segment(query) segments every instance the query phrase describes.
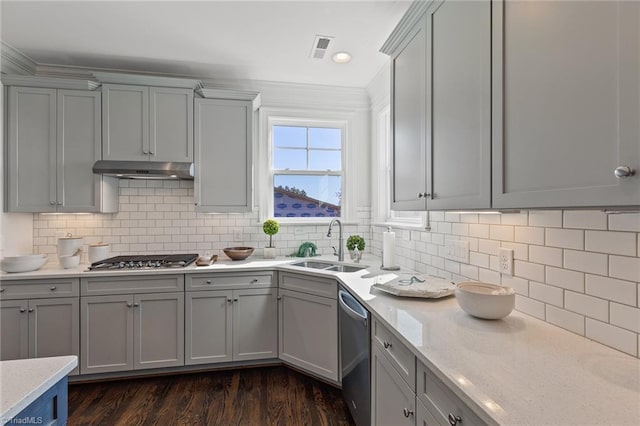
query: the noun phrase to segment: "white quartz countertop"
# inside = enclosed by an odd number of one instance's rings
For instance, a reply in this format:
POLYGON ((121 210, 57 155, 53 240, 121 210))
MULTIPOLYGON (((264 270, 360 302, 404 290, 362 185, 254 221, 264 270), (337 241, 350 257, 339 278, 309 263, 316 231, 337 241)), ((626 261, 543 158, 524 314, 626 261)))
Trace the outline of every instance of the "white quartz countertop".
MULTIPOLYGON (((355 273, 339 273, 313 270, 288 265, 301 259, 284 257, 269 261, 258 257, 236 262, 222 259, 211 267, 190 267, 172 270, 131 271, 132 275, 179 273, 232 272, 266 269, 288 270, 310 274, 334 275, 365 305, 375 318, 381 321, 465 403, 485 421, 507 425, 578 425, 595 424, 640 425, 640 360, 516 311, 503 320, 491 321, 473 318, 461 310, 453 297, 441 299, 415 299, 396 297, 372 288, 375 279, 384 281, 396 278, 398 274, 379 270, 380 259, 366 254, 361 263, 371 267, 355 273)), ((28 279, 104 275, 122 275, 123 271, 99 272, 85 272, 86 265, 75 270, 63 270, 53 265, 31 273, 0 275, 1 279, 28 279)), ((336 260, 328 255, 312 260, 336 260)))
POLYGON ((78 360, 76 356, 59 356, 61 357, 40 358, 0 361, 0 418, 3 425, 8 422, 48 390, 77 366, 78 360))

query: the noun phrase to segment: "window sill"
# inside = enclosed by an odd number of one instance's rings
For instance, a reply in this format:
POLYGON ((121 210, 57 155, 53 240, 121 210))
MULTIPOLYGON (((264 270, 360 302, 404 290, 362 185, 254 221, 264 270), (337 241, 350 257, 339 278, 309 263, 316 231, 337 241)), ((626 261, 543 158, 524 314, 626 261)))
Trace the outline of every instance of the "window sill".
MULTIPOLYGON (((334 218, 319 219, 312 219, 308 220, 300 219, 274 218, 282 226, 304 226, 306 225, 311 226, 328 225, 334 218)), ((339 218, 335 218, 336 219, 340 220, 343 225, 359 225, 359 221, 339 218)))
POLYGON ((419 231, 429 231, 432 229, 424 224, 416 224, 397 222, 374 222, 370 224, 375 227, 381 227, 385 228, 390 227, 394 229, 416 230, 419 231))

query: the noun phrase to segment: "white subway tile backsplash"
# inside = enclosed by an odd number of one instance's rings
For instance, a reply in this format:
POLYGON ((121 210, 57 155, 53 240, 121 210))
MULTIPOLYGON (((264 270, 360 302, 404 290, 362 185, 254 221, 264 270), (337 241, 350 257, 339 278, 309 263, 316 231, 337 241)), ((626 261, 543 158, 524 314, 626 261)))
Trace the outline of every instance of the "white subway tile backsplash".
POLYGON ((637 235, 635 233, 625 232, 588 231, 585 231, 585 250, 590 251, 603 253, 616 254, 627 256, 636 256, 637 235))
POLYGON ((526 296, 530 295, 529 294, 529 281, 525 279, 514 277, 507 275, 502 275, 501 280, 502 285, 510 287, 514 289, 516 293, 526 296))
POLYGON ((500 224, 501 220, 500 215, 496 214, 480 214, 479 217, 479 223, 484 224, 500 224))
POLYGON ((628 305, 635 306, 637 302, 636 293, 636 283, 609 278, 596 275, 586 275, 585 293, 612 301, 614 301, 628 305))
POLYGON ((565 308, 571 311, 606 322, 609 318, 609 309, 608 302, 602 299, 582 294, 569 291, 565 291, 565 308))
POLYGON ((516 296, 515 305, 516 309, 530 315, 542 320, 545 320, 545 304, 541 302, 525 297, 521 295, 517 294, 516 296))
POLYGON ((554 228, 561 228, 563 225, 563 218, 562 211, 546 210, 537 211, 529 211, 529 226, 549 227, 554 228))
POLYGON ((640 258, 636 257, 609 256, 609 266, 610 270, 609 275, 612 277, 633 281, 640 281, 640 258))
POLYGON ((524 211, 519 213, 505 213, 501 214, 501 224, 506 225, 515 225, 526 226, 528 223, 528 211, 524 211))
POLYGON ((544 234, 545 236, 544 228, 536 227, 515 226, 515 242, 526 243, 531 244, 544 245, 544 234))
POLYGON ((608 216, 609 222, 608 229, 612 231, 621 231, 640 232, 640 213, 627 213, 625 214, 612 214, 608 216))
POLYGON ((627 353, 633 356, 638 356, 638 334, 598 321, 594 320, 590 318, 586 318, 586 337, 594 340, 606 345, 627 353))
POLYGON ((640 309, 615 303, 610 303, 610 323, 617 326, 627 329, 636 333, 640 333, 640 309))
POLYGON ((546 305, 546 320, 550 323, 566 329, 574 333, 584 336, 585 332, 585 317, 581 315, 555 307, 556 306, 546 305))
POLYGON ((564 267, 568 269, 602 275, 607 275, 608 266, 607 263, 607 255, 598 253, 593 253, 581 251, 569 250, 564 250, 564 267))
POLYGON ((514 241, 514 227, 507 225, 490 225, 490 237, 492 240, 507 241, 514 241))
POLYGON ((474 252, 470 252, 470 261, 471 265, 479 266, 480 267, 485 268, 489 268, 489 255, 487 254, 474 252))
POLYGON ((529 260, 534 263, 538 263, 551 266, 562 267, 563 263, 563 250, 558 248, 540 246, 531 245, 529 248, 529 260))
POLYGON ((485 239, 480 239, 478 245, 478 251, 486 254, 498 256, 501 245, 500 241, 496 241, 485 239))
POLYGON ((488 269, 480 268, 479 269, 479 281, 499 285, 501 282, 501 278, 500 273, 488 269))
POLYGON ((516 260, 514 262, 514 275, 536 281, 545 281, 545 267, 542 265, 516 260))
POLYGON ((529 246, 525 244, 508 242, 502 242, 501 247, 510 249, 514 250, 514 259, 522 260, 526 261, 529 260, 529 246))
POLYGON ((564 298, 562 289, 552 286, 536 282, 530 282, 529 287, 529 297, 533 299, 537 300, 560 307, 563 307, 564 298))
POLYGON ((469 236, 473 237, 482 238, 489 238, 489 225, 485 224, 470 224, 469 227, 469 236))
POLYGON ((569 210, 570 211, 564 211, 564 216, 563 227, 566 228, 589 229, 607 230, 607 214, 601 211, 595 210, 591 211, 587 210, 577 210, 573 211, 569 210))
POLYGON ((584 247, 584 231, 580 230, 573 230, 549 228, 545 231, 545 237, 546 245, 549 246, 582 250, 584 247))

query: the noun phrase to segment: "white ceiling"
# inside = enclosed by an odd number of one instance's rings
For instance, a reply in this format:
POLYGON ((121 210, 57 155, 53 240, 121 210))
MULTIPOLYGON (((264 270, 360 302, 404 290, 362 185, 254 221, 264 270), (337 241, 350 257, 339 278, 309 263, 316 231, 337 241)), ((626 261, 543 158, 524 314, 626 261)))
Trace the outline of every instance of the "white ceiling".
POLYGON ((26 54, 38 63, 125 70, 225 79, 247 79, 362 87, 367 85, 388 59, 379 49, 411 3, 403 0, 345 1, 128 1, 3 1, 1 5, 1 39, 26 54), (309 58, 315 35, 335 36, 323 61, 309 58), (335 64, 330 60, 331 53, 340 50, 351 51, 353 58, 349 64, 335 64))

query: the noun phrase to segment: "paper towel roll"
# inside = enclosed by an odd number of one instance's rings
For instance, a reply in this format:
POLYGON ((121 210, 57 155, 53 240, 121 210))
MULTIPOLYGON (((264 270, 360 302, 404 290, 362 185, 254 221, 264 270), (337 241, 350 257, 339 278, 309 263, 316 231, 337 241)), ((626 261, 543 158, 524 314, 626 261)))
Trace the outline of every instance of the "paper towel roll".
POLYGON ((382 266, 385 268, 391 268, 396 267, 396 251, 395 236, 395 232, 391 232, 390 227, 388 231, 383 232, 383 259, 382 266))

